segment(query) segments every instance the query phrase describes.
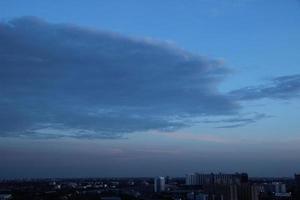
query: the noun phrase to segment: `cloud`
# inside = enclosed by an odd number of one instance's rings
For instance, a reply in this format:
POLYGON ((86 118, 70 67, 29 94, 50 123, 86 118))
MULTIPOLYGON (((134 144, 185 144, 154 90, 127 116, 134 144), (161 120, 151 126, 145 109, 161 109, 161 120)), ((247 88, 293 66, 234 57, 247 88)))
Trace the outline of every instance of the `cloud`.
POLYGON ((238 100, 256 100, 265 98, 274 99, 286 99, 299 98, 300 96, 300 74, 295 74, 297 75, 283 76, 277 77, 272 79, 269 83, 257 86, 247 87, 232 91, 231 91, 229 95, 234 98, 238 100))
POLYGON ((228 144, 241 142, 238 139, 234 138, 223 137, 212 134, 201 134, 183 133, 174 132, 172 133, 164 133, 164 135, 168 137, 177 139, 182 140, 194 141, 201 142, 208 142, 217 143, 221 143, 228 144))
POLYGON ((171 44, 149 39, 139 39, 127 37, 119 34, 90 29, 68 24, 53 24, 34 17, 23 17, 0 23, 0 136, 17 137, 88 137, 111 138, 122 137, 125 133, 139 132, 151 130, 175 130, 189 125, 185 121, 186 117, 201 116, 215 116, 235 113, 239 110, 239 105, 226 96, 218 92, 218 85, 228 72, 228 68, 223 67, 222 62, 190 53, 171 44))
POLYGON ((216 128, 235 128, 245 126, 249 124, 255 123, 260 120, 271 117, 272 116, 262 113, 252 113, 248 114, 240 114, 234 117, 228 117, 223 119, 215 120, 204 120, 201 122, 205 123, 220 124, 224 124, 222 125, 214 127, 216 128))

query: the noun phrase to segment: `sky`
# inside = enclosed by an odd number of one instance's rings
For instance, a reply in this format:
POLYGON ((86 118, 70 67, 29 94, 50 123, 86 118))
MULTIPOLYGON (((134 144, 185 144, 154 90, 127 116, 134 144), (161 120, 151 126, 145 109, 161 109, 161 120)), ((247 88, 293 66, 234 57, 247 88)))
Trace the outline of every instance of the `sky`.
POLYGON ((300 125, 300 66, 300 2, 296 0, 192 0, 183 2, 178 0, 154 1, 134 0, 123 1, 105 0, 74 1, 2 0, 0 6, 0 178, 94 177, 127 176, 182 176, 191 172, 247 172, 251 176, 291 176, 300 170, 300 125))

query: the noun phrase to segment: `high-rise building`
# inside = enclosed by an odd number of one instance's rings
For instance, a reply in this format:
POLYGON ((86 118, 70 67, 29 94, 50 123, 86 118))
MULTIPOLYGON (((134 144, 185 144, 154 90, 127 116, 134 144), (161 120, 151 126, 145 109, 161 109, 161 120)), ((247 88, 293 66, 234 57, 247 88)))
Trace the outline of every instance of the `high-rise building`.
POLYGON ((240 182, 243 183, 248 183, 248 174, 246 173, 241 173, 240 176, 240 182))
POLYGON ((247 183, 243 183, 239 184, 208 184, 203 186, 203 192, 207 194, 210 198, 208 199, 213 199, 213 197, 218 199, 225 200, 259 200, 259 196, 262 190, 260 186, 260 185, 253 184, 247 183))
POLYGON ((263 184, 263 186, 264 192, 269 193, 286 193, 286 185, 284 183, 278 182, 273 182, 271 183, 263 184))
POLYGON ((300 172, 299 174, 295 174, 295 193, 296 199, 300 199, 300 172))
POLYGON ((186 185, 199 185, 199 181, 198 180, 199 174, 197 173, 189 173, 191 174, 187 174, 186 177, 186 185))
POLYGON ((161 177, 156 177, 154 180, 154 192, 161 192, 165 191, 165 178, 160 176, 161 177))
POLYGON ((237 186, 238 188, 238 199, 245 200, 259 200, 259 195, 262 189, 261 188, 259 185, 247 184, 242 184, 237 186))

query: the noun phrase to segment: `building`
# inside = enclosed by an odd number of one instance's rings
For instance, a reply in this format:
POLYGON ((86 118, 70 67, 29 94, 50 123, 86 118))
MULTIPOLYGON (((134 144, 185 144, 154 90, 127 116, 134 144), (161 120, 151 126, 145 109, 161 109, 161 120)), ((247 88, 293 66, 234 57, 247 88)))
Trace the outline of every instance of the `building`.
POLYGON ((207 200, 212 199, 208 194, 200 193, 191 192, 187 194, 187 200, 207 200))
POLYGON ((156 177, 154 180, 154 192, 161 192, 165 191, 165 178, 163 177, 156 177))
POLYGON ((300 174, 295 174, 295 195, 296 199, 300 199, 300 174))
POLYGON ((192 173, 186 175, 186 185, 196 185, 215 184, 236 184, 247 183, 248 181, 248 175, 245 173, 225 174, 221 173, 215 174, 214 173, 208 174, 192 173))
POLYGON ((204 194, 200 193, 196 195, 195 196, 195 200, 209 200, 209 198, 208 194, 204 194))
POLYGON ((198 185, 210 184, 214 184, 215 182, 215 176, 212 172, 211 174, 198 174, 198 180, 197 178, 198 182, 198 185))
POLYGON ((259 200, 260 192, 261 194, 262 189, 259 185, 251 184, 242 184, 240 185, 236 185, 237 189, 237 199, 235 200, 259 200))
POLYGON ((0 200, 8 200, 12 199, 12 195, 10 194, 0 194, 0 200))
POLYGON ((215 200, 217 199, 226 200, 259 200, 260 192, 261 194, 262 189, 260 185, 246 183, 243 183, 239 184, 207 184, 203 186, 203 193, 208 194, 209 200, 215 198, 215 200))
POLYGON ((280 193, 285 193, 287 192, 286 187, 287 186, 283 183, 279 182, 274 182, 272 183, 264 184, 263 187, 265 193, 273 193, 271 194, 280 193))
POLYGON ((187 174, 186 177, 186 185, 199 185, 199 181, 198 180, 199 174, 197 173, 189 173, 191 174, 187 174))

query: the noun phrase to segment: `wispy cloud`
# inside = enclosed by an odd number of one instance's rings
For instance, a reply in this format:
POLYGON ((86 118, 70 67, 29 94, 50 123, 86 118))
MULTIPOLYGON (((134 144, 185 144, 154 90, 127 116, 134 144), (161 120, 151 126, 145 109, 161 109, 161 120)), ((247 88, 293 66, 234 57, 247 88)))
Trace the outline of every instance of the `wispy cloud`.
POLYGON ((218 136, 214 134, 200 134, 186 133, 178 132, 175 132, 171 133, 164 133, 162 134, 168 137, 182 140, 186 140, 202 142, 206 142, 221 143, 235 143, 239 141, 236 139, 231 138, 227 137, 226 138, 224 137, 218 136))
POLYGON ((216 126, 216 128, 233 128, 245 126, 249 124, 255 123, 260 120, 267 118, 269 118, 272 116, 262 113, 250 113, 246 114, 240 114, 234 117, 229 117, 221 119, 215 120, 204 120, 201 122, 205 123, 218 124, 223 124, 221 125, 216 126))
POLYGON ((223 67, 222 62, 190 53, 171 44, 153 40, 132 38, 113 33, 89 29, 67 24, 52 24, 33 17, 24 17, 0 23, 0 136, 17 137, 21 136, 38 137, 85 137, 112 138, 121 137, 125 133, 153 130, 176 130, 189 124, 185 122, 186 117, 197 116, 215 116, 236 113, 240 106, 225 95, 218 92, 218 84, 229 71, 223 67))
POLYGON ((234 98, 238 100, 256 100, 265 98, 274 99, 284 99, 299 98, 300 96, 300 74, 294 74, 296 75, 282 76, 271 79, 268 83, 256 86, 252 86, 243 88, 237 90, 231 91, 229 95, 234 98))

